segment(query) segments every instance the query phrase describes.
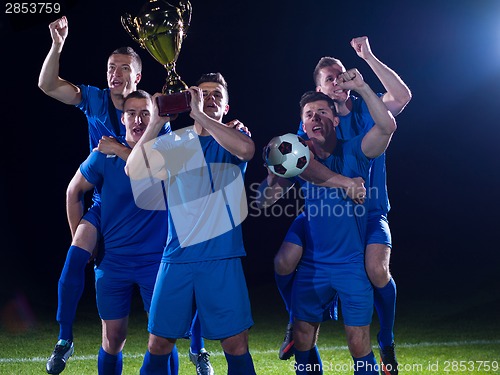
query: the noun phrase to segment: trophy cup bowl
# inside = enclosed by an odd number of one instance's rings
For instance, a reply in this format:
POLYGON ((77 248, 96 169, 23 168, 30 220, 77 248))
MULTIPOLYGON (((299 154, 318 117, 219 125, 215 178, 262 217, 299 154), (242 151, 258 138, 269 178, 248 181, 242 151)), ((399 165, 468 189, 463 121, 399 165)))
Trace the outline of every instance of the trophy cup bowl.
POLYGON ((141 9, 138 15, 134 17, 127 13, 121 17, 122 25, 130 36, 143 48, 147 50, 155 60, 164 66, 167 71, 167 78, 162 90, 162 95, 157 98, 160 116, 168 116, 189 111, 191 97, 186 85, 177 73, 175 69, 176 62, 181 49, 182 40, 186 37, 190 22, 192 9, 189 0, 180 0, 177 7, 164 0, 149 0, 141 9))

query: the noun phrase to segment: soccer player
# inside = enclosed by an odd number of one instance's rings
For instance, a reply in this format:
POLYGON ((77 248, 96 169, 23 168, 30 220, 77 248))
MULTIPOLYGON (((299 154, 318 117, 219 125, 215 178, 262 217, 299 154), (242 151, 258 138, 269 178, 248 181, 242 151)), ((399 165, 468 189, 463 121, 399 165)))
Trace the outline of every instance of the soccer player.
MULTIPOLYGON (((146 177, 162 179, 167 187, 169 233, 154 291, 149 320, 149 343, 140 374, 162 374, 176 340, 182 337, 188 328, 194 309, 198 311, 203 337, 213 340, 220 340, 228 365, 228 374, 255 374, 253 361, 248 349, 248 330, 253 324, 248 293, 240 259, 245 253, 241 232, 242 208, 246 208, 243 178, 247 163, 254 155, 254 143, 248 136, 235 129, 224 126, 222 119, 229 109, 227 84, 220 72, 203 75, 194 87, 189 88, 192 97, 190 117, 195 121, 193 126, 155 139, 162 122, 160 118, 152 118, 149 127, 127 160, 126 169, 133 183, 146 177)), ((153 117, 157 115, 156 107, 153 117)))
MULTIPOLYGON (((294 318, 294 329, 296 374, 322 373, 322 365, 316 345, 316 340, 320 324, 329 314, 330 307, 337 294, 340 298, 348 345, 354 361, 354 374, 378 374, 375 358, 371 349, 369 329, 373 307, 373 290, 364 268, 364 252, 366 232, 366 204, 356 206, 352 201, 344 199, 344 195, 337 189, 321 187, 298 178, 306 204, 305 213, 306 217, 305 246, 301 261, 296 273, 291 305, 294 318), (335 234, 324 228, 335 228, 335 234)), ((367 181, 371 161, 385 151, 396 128, 395 120, 382 102, 364 81, 361 75, 355 68, 338 76, 339 85, 344 89, 354 89, 363 97, 376 124, 366 134, 355 137, 348 141, 338 140, 335 129, 339 123, 334 102, 329 96, 318 92, 308 92, 301 99, 301 112, 304 130, 310 139, 310 145, 318 161, 337 173, 351 177, 361 177, 367 181)), ((262 185, 272 190, 279 187, 281 191, 294 182, 275 176, 268 176, 262 185)), ((265 197, 275 197, 273 193, 267 193, 265 197)))
MULTIPOLYGON (((105 147, 107 153, 114 154, 125 160, 131 152, 129 148, 116 141, 117 137, 125 135, 125 128, 121 121, 124 97, 135 90, 142 76, 142 63, 139 55, 130 47, 120 48, 112 52, 107 61, 107 79, 108 87, 104 89, 86 85, 75 85, 59 77, 59 63, 64 44, 68 35, 68 21, 65 16, 48 25, 53 42, 41 68, 38 85, 44 93, 66 104, 75 106, 85 113, 88 124, 90 152, 101 143, 101 150, 105 147)), ((73 334, 73 327, 77 306, 84 288, 85 267, 95 251, 99 237, 100 199, 98 192, 94 191, 92 207, 86 212, 85 217, 68 218, 72 234, 72 250, 68 252, 58 285, 58 306, 56 318, 60 327, 58 340, 45 368, 49 374, 58 374, 63 371, 67 360, 74 353, 73 334)), ((208 354, 204 349, 204 342, 198 329, 199 325, 194 322, 191 338, 190 359, 195 362, 200 362, 203 367, 208 363, 208 354)), ((161 129, 161 135, 171 130, 167 122, 161 129)))
MULTIPOLYGON (((393 331, 395 317, 396 295, 396 285, 390 273, 389 267, 392 242, 387 217, 390 208, 386 183, 385 153, 374 160, 370 175, 368 234, 365 255, 367 273, 374 287, 375 306, 380 322, 380 331, 377 336, 384 373, 388 375, 398 374, 393 331)), ((349 90, 343 90, 337 84, 337 77, 347 70, 339 60, 331 57, 322 57, 314 70, 314 79, 316 90, 325 93, 333 99, 341 122, 336 129, 338 139, 347 140, 357 135, 365 133, 373 126, 374 122, 362 97, 349 94, 349 90)), ((358 55, 366 61, 386 89, 384 94, 378 94, 390 112, 396 117, 412 99, 410 90, 397 74, 376 58, 371 50, 367 36, 352 39, 351 45, 358 55)), ((294 272, 302 254, 303 243, 304 239, 299 238, 300 229, 295 233, 300 224, 299 216, 288 233, 275 258, 275 275, 277 284, 286 306, 290 304, 290 294, 294 272)), ((280 349, 280 359, 288 359, 293 353, 293 317, 291 314, 284 341, 280 349)), ((307 138, 300 125, 298 134, 307 138)))
MULTIPOLYGON (((122 350, 125 344, 132 295, 135 285, 139 288, 145 311, 149 311, 154 286, 164 244, 166 240, 167 230, 165 223, 167 215, 161 186, 153 187, 147 191, 149 201, 157 202, 148 210, 139 208, 136 204, 128 176, 124 172, 125 161, 115 155, 108 155, 99 151, 99 145, 97 150, 92 152, 76 173, 68 186, 68 218, 81 218, 84 210, 84 195, 95 188, 100 192, 101 206, 99 229, 102 236, 102 249, 99 253, 95 265, 96 302, 102 322, 102 343, 98 357, 98 374, 103 375, 113 375, 122 373, 122 350)), ((132 149, 143 134, 148 125, 152 108, 150 95, 143 91, 133 91, 124 100, 124 111, 121 118, 127 130, 122 144, 132 149)), ((172 364, 175 369, 170 373, 176 373, 179 364, 172 364)), ((73 245, 68 252, 75 251, 73 245)))

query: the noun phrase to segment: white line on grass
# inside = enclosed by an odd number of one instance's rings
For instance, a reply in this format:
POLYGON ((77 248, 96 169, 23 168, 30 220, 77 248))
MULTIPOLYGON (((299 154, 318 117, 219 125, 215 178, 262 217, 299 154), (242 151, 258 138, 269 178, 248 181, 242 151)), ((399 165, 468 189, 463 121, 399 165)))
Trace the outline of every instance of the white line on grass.
MULTIPOLYGON (((397 347, 402 348, 427 347, 448 347, 467 346, 500 344, 500 340, 473 340, 469 341, 434 342, 410 343, 406 343, 398 344, 397 347)), ((49 357, 33 357, 31 358, 0 358, 0 363, 15 363, 38 362, 46 362, 49 357)), ((71 361, 77 361, 96 360, 98 355, 88 355, 86 356, 72 356, 71 361)), ((320 345, 319 349, 332 351, 339 350, 347 350, 347 346, 324 346, 320 345)), ((277 349, 260 351, 250 349, 252 355, 259 354, 275 354, 277 349)), ((144 356, 144 353, 123 353, 124 358, 139 358, 144 356)), ((222 351, 210 352, 210 355, 215 357, 224 355, 222 351)), ((179 353, 179 357, 187 357, 187 354, 179 353)))

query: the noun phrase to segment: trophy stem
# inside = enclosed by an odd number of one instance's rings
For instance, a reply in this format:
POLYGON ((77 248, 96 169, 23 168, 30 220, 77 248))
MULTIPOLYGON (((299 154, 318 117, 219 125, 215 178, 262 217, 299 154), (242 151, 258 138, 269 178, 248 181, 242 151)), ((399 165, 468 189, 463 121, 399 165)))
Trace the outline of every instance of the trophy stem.
POLYGON ((170 94, 180 92, 187 90, 187 86, 180 78, 180 77, 175 70, 175 62, 173 62, 168 64, 164 65, 167 70, 167 74, 166 81, 165 85, 163 86, 162 93, 165 94, 170 94))

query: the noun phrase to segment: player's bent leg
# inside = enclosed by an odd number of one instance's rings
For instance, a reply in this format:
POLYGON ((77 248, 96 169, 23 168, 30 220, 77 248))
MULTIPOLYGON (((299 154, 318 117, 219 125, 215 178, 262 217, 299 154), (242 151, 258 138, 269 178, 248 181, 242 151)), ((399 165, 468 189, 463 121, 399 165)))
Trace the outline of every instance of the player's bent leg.
POLYGON ((96 227, 90 222, 84 219, 82 219, 77 228, 73 237, 72 242, 72 246, 77 246, 87 251, 92 255, 94 254, 97 246, 99 233, 96 227))
POLYGON ((374 300, 376 309, 380 324, 380 330, 376 337, 379 345, 381 358, 381 366, 384 374, 389 375, 398 375, 398 364, 395 352, 394 333, 395 314, 397 290, 396 285, 390 274, 389 268, 391 248, 384 244, 370 244, 366 246, 365 261, 367 273, 374 287, 374 300))
POLYGON ((391 249, 390 247, 384 244, 367 244, 365 252, 365 265, 368 276, 373 285, 377 288, 382 288, 387 285, 391 277, 389 268, 391 249))
POLYGON ((284 241, 274 259, 275 280, 279 291, 289 315, 289 321, 287 325, 284 338, 279 351, 279 358, 282 360, 288 360, 294 354, 293 327, 293 316, 291 312, 291 295, 295 270, 301 258, 303 251, 302 246, 289 242, 284 241))
POLYGON ((302 256, 303 251, 303 247, 293 243, 284 241, 274 258, 274 269, 277 274, 282 275, 287 275, 295 271, 300 260, 302 256))
POLYGON ((77 306, 83 292, 85 281, 85 268, 97 243, 98 233, 94 225, 83 219, 77 229, 71 246, 68 251, 58 284, 58 307, 56 317, 60 327, 58 340, 52 353, 46 364, 46 371, 50 374, 58 374, 64 370, 68 358, 74 353, 73 336, 73 323, 75 318, 77 306))

